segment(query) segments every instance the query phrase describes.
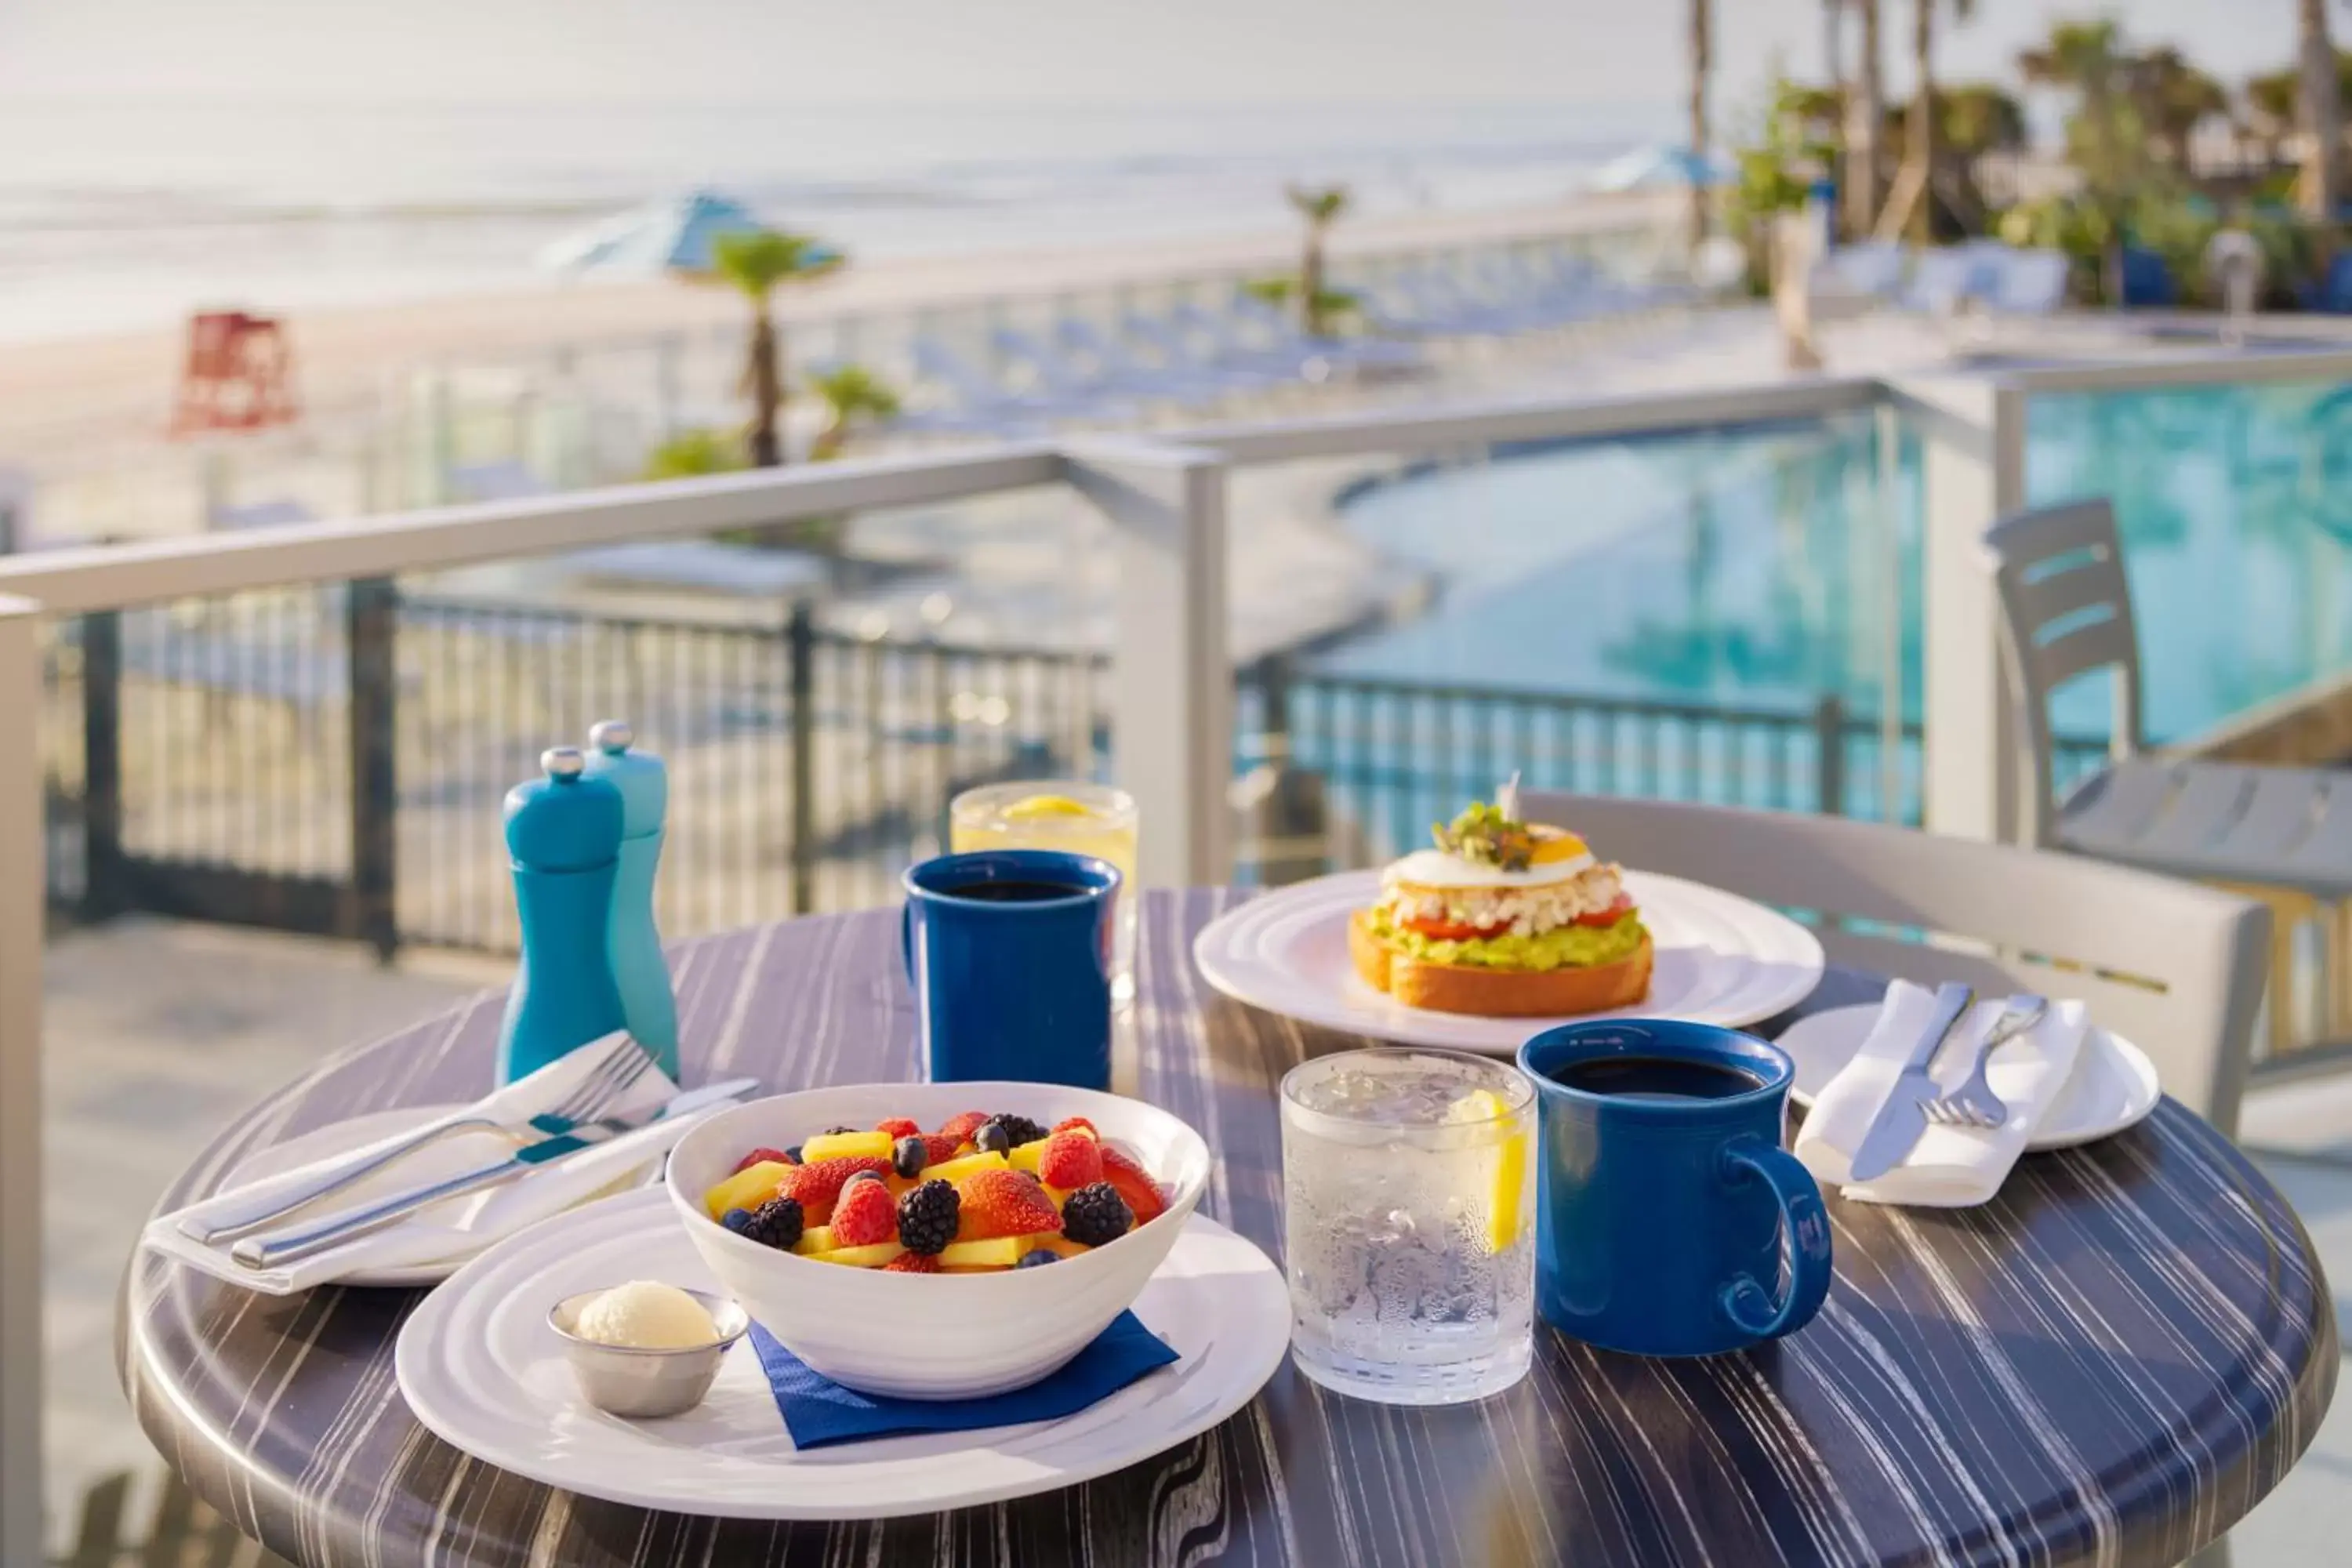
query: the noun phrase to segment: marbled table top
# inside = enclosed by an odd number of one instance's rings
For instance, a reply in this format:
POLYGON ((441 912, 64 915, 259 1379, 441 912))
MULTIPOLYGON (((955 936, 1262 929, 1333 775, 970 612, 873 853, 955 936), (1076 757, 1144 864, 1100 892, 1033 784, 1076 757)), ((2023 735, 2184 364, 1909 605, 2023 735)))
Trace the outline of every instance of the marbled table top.
MULTIPOLYGON (((1965 1212, 1891 1209, 1831 1200, 1838 1279, 1822 1316, 1797 1336, 1752 1352, 1698 1362, 1654 1362, 1591 1351, 1540 1327, 1534 1373, 1507 1394, 1473 1406, 1406 1411, 1327 1394, 1285 1365, 1253 1405, 1202 1438, 1086 1486, 1001 1505, 887 1522, 771 1526, 653 1514, 561 1494, 473 1460, 420 1428, 396 1393, 392 1345, 416 1293, 332 1289, 272 1300, 142 1255, 126 1278, 121 1332, 124 1382, 149 1436, 201 1495, 279 1553, 302 1563, 1175 1564, 1212 1559, 1286 1564, 1450 1564, 2176 1563, 2254 1507, 2305 1450, 2331 1397, 2338 1356, 2331 1303, 2308 1237, 2279 1194, 2210 1126, 2168 1100, 2140 1128, 2087 1148, 2028 1157, 1992 1204, 1965 1212)), ((896 910, 803 920, 698 941, 675 952, 687 1081, 754 1072, 773 1089, 916 1076, 912 1005, 900 974, 896 910)), ((1240 894, 1202 890, 1147 897, 1137 1005, 1120 1023, 1120 1085, 1192 1121, 1221 1158, 1202 1207, 1282 1257, 1277 1082, 1304 1055, 1361 1043, 1239 1005, 1208 990, 1189 958, 1192 933, 1240 894)), ((183 1176, 166 1207, 210 1190, 242 1157, 308 1129, 381 1108, 468 1099, 487 1089, 501 999, 495 996, 331 1063, 248 1113, 183 1176)))

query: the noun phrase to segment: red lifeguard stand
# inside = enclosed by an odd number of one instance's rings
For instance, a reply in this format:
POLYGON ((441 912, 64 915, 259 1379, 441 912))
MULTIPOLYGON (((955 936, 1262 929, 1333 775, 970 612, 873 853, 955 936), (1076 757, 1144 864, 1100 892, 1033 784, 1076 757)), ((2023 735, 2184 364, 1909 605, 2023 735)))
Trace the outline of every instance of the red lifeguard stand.
POLYGON ((291 423, 298 418, 290 342, 277 320, 240 311, 207 311, 190 318, 187 355, 170 432, 176 437, 215 431, 250 431, 291 423))

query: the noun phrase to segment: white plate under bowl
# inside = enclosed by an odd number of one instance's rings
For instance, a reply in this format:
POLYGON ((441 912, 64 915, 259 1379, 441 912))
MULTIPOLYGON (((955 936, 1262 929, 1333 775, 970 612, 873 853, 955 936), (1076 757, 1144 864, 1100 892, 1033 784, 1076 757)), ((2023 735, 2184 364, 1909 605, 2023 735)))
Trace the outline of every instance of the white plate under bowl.
POLYGON ((749 1342, 730 1350, 708 1400, 681 1417, 634 1423, 600 1413, 582 1401, 545 1312, 565 1295, 644 1278, 709 1290, 716 1284, 660 1192, 632 1193, 551 1219, 490 1248, 425 1300, 404 1325, 394 1353, 399 1389, 420 1421, 447 1442, 488 1463, 562 1489, 636 1507, 708 1516, 780 1520, 882 1519, 993 1502, 1066 1487, 1138 1462, 1211 1428, 1249 1403, 1279 1365, 1288 1345, 1290 1307, 1281 1271, 1255 1245, 1197 1213, 1134 1305, 1138 1317, 1178 1351, 1181 1359, 1068 1418, 970 1432, 908 1435, 798 1452, 793 1447, 749 1342))
MULTIPOLYGON (((1406 1007, 1358 977, 1347 949, 1347 924, 1353 911, 1377 900, 1381 873, 1370 870, 1335 874, 1272 890, 1224 914, 1202 931, 1193 943, 1195 959, 1211 985, 1239 1001, 1318 1026, 1402 1043, 1509 1055, 1532 1036, 1569 1018, 1486 1018, 1406 1007)), ((1650 997, 1636 1005, 1580 1017, 1668 1017, 1738 1027, 1773 1016, 1810 995, 1824 970, 1823 952, 1811 931, 1772 909, 1729 892, 1664 875, 1627 869, 1623 880, 1653 937, 1655 952, 1650 997)))
MULTIPOLYGON (((2135 1044, 2095 1026, 2086 1036, 2073 1073, 2026 1147, 2034 1152, 2072 1147, 2113 1135, 2137 1123, 2153 1111, 2161 1093, 2156 1067, 2135 1044)), ((1849 1063, 1866 1037, 1881 1009, 1874 1004, 1826 1010, 1796 1022, 1775 1042, 1790 1055, 1796 1068, 1790 1097, 1804 1107, 1849 1063)), ((1993 1088, 1999 1092, 1999 1057, 1992 1068, 1993 1088)), ((1988 1013, 1999 1011, 2000 1002, 1979 1003, 1988 1013)), ((1960 1069, 1947 1063, 1944 1070, 1956 1075, 1960 1069)))
MULTIPOLYGON (((338 1152, 405 1133, 465 1108, 458 1103, 401 1108, 366 1114, 317 1129, 247 1156, 229 1172, 221 1185, 223 1191, 278 1174, 338 1152)), ((335 1283, 365 1288, 415 1288, 435 1285, 448 1278, 466 1259, 460 1258, 417 1265, 359 1272, 338 1278, 335 1283)), ((661 1170, 659 1158, 649 1158, 645 1164, 584 1202, 650 1180, 661 1170)))

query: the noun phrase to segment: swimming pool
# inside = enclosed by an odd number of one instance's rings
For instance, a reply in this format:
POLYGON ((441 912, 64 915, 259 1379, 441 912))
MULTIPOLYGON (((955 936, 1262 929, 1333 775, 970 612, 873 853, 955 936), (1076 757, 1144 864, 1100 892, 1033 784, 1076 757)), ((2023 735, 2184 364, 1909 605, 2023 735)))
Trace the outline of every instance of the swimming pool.
MULTIPOLYGON (((1859 714, 1879 714, 1892 697, 1916 720, 1921 693, 1918 452, 1909 438, 1882 465, 1875 417, 1865 413, 1777 426, 1561 444, 1500 453, 1475 464, 1423 468, 1361 489, 1341 506, 1344 525, 1372 546, 1438 573, 1444 587, 1425 614, 1331 649, 1320 667, 1353 675, 1800 710, 1832 693, 1859 714)), ((2158 742, 2190 736, 2253 705, 2352 665, 2352 393, 2332 383, 2035 396, 2029 407, 2028 492, 2034 503, 2106 494, 2116 504, 2138 616, 2148 731, 2158 742)), ((2102 734, 2108 720, 2101 682, 2060 694, 2061 728, 2102 734)))

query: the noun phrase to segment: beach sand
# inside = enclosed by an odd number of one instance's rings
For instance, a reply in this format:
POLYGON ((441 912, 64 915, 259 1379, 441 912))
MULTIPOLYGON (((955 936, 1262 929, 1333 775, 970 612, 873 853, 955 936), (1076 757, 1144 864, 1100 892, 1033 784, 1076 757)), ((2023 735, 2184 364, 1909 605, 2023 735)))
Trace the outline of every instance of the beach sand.
MULTIPOLYGON (((552 279, 545 289, 503 295, 447 298, 288 315, 301 395, 313 408, 342 406, 372 395, 386 375, 418 367, 529 362, 564 350, 735 329, 744 310, 731 290, 673 279, 574 282, 552 279)), ((779 294, 778 316, 787 326, 844 316, 899 316, 996 300, 1017 300, 1077 291, 1251 275, 1296 266, 1297 231, 1276 229, 1249 234, 1054 250, 946 254, 852 265, 833 277, 779 294)), ((142 331, 0 345, 0 463, 33 466, 67 447, 162 439, 184 347, 180 332, 142 331)), ((1406 254, 1650 228, 1664 234, 1678 208, 1672 196, 1580 197, 1552 205, 1396 217, 1342 225, 1330 242, 1334 258, 1406 254)), ((268 300, 233 302, 267 314, 268 300)))

